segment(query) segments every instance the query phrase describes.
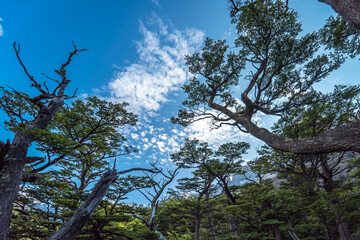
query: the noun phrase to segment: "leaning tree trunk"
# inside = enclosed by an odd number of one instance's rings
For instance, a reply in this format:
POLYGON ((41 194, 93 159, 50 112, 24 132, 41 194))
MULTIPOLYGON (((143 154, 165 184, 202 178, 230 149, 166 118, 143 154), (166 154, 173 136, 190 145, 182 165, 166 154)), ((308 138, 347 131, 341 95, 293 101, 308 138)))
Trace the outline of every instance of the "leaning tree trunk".
POLYGON ((106 172, 102 177, 97 183, 89 196, 84 203, 74 214, 67 222, 63 224, 59 231, 56 232, 51 236, 46 240, 69 240, 73 238, 77 232, 81 230, 81 229, 92 214, 96 209, 102 200, 110 186, 112 182, 116 179, 117 175, 117 171, 114 169, 106 172))
POLYGON ((360 1, 358 0, 317 0, 320 2, 326 3, 332 7, 334 11, 341 15, 343 19, 347 22, 353 27, 358 30, 360 30, 360 1))
POLYGON ((346 123, 333 129, 330 129, 314 137, 306 139, 285 139, 280 136, 269 131, 268 129, 259 127, 246 116, 239 115, 228 108, 214 102, 210 101, 208 105, 212 109, 219 111, 241 125, 253 136, 263 141, 272 148, 276 150, 298 154, 321 154, 346 151, 352 151, 360 153, 360 121, 346 123))

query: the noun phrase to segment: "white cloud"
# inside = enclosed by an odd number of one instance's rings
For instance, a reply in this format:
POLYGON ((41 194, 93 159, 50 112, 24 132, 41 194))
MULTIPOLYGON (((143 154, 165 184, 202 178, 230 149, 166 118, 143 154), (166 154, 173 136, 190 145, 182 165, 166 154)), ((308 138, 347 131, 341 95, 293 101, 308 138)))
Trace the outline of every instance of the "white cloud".
POLYGON ((159 138, 165 141, 166 141, 168 137, 167 138, 167 134, 163 134, 159 135, 159 138))
MULTIPOLYGON (((4 33, 2 25, 0 23, 0 37, 4 35, 4 33)), ((0 22, 4 21, 3 20, 0 16, 0 22)))
POLYGON ((139 135, 135 133, 131 133, 131 137, 135 140, 137 140, 139 137, 139 135))
MULTIPOLYGON (((250 135, 241 132, 233 126, 226 126, 214 130, 210 121, 204 120, 196 122, 187 128, 183 129, 178 126, 173 125, 168 121, 164 121, 166 108, 160 109, 165 102, 173 101, 176 92, 190 77, 185 63, 184 56, 199 50, 203 43, 204 32, 194 29, 186 29, 182 31, 176 29, 170 24, 165 24, 163 20, 154 14, 146 23, 140 23, 140 31, 144 38, 136 44, 139 57, 137 61, 123 68, 117 68, 113 78, 108 85, 113 101, 124 101, 130 103, 130 110, 139 114, 138 123, 136 129, 129 130, 128 135, 132 137, 130 144, 136 145, 139 150, 138 154, 144 162, 148 160, 155 160, 163 164, 169 163, 170 159, 169 155, 179 150, 183 143, 185 138, 196 139, 207 142, 215 148, 226 142, 249 141, 255 142, 255 138, 250 135), (157 111, 161 109, 163 112, 157 111)), ((174 102, 174 106, 179 104, 174 102)))
POLYGON ((166 149, 165 146, 165 142, 160 141, 156 143, 158 144, 157 145, 159 149, 161 152, 166 152, 164 151, 168 149, 169 148, 166 149))
POLYGON ((140 22, 140 31, 143 36, 142 41, 137 42, 137 53, 140 55, 138 61, 124 68, 124 71, 116 71, 113 79, 109 82, 109 88, 113 99, 119 101, 124 101, 130 103, 130 109, 138 113, 145 111, 156 111, 161 108, 161 104, 168 101, 169 94, 180 89, 180 86, 190 77, 185 64, 184 56, 192 53, 202 45, 204 37, 204 33, 196 29, 186 29, 182 31, 173 28, 169 30, 169 25, 165 24, 162 19, 154 14, 146 24, 140 22))
MULTIPOLYGON (((214 129, 211 120, 201 120, 192 124, 186 128, 182 128, 176 125, 169 124, 165 125, 158 125, 159 122, 163 122, 161 118, 156 121, 148 122, 144 121, 143 115, 141 115, 135 131, 126 133, 131 137, 128 144, 134 145, 140 151, 134 155, 142 156, 135 159, 137 160, 142 159, 142 161, 151 160, 155 160, 162 164, 167 164, 171 162, 170 154, 177 152, 183 145, 185 138, 195 139, 195 138, 203 142, 208 142, 211 147, 215 149, 222 144, 229 142, 236 142, 241 141, 248 142, 255 147, 259 147, 264 144, 249 134, 243 133, 235 127, 225 125, 218 129, 214 129)), ((263 126, 263 119, 256 116, 259 126, 263 126)), ((253 155, 247 158, 253 159, 253 155)))
POLYGON ((159 8, 161 8, 161 6, 158 0, 149 0, 159 8))
POLYGON ((87 93, 83 93, 79 95, 78 98, 82 100, 86 99, 89 95, 87 93))
POLYGON ((205 120, 200 120, 191 124, 188 128, 185 129, 185 132, 188 138, 193 139, 197 139, 203 142, 209 142, 210 146, 217 147, 224 143, 231 142, 246 141, 244 142, 254 141, 255 139, 250 134, 244 133, 239 130, 233 126, 225 125, 219 128, 214 128, 213 125, 209 119, 203 119, 205 120))

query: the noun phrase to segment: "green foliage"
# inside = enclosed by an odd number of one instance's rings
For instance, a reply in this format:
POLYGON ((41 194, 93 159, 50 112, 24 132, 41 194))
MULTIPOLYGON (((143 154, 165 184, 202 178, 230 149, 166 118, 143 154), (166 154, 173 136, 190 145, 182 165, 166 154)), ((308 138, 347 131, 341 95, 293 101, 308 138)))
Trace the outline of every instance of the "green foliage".
MULTIPOLYGON (((17 239, 28 237, 35 239, 44 239, 56 231, 64 221, 71 217, 89 194, 93 184, 106 169, 110 167, 109 159, 132 152, 133 148, 125 145, 126 138, 118 131, 123 126, 136 124, 136 116, 125 109, 126 103, 116 104, 93 97, 82 101, 78 100, 73 102, 71 106, 63 107, 56 115, 50 126, 43 130, 23 129, 36 140, 38 150, 47 155, 47 161, 36 168, 36 164, 29 164, 26 168, 26 173, 35 173, 43 170, 36 182, 24 185, 21 191, 14 211, 18 217, 11 224, 11 239, 17 239)), ((104 239, 156 239, 156 234, 144 229, 143 223, 133 219, 134 207, 122 204, 126 194, 137 189, 149 187, 154 184, 145 177, 125 176, 117 179, 111 187, 104 200, 76 239, 95 239, 101 235, 104 239)))
POLYGON ((84 102, 79 100, 73 102, 71 107, 63 107, 60 112, 56 114, 55 118, 48 130, 52 131, 47 135, 39 134, 36 138, 40 145, 39 150, 44 151, 51 148, 53 154, 72 154, 74 158, 78 158, 85 153, 95 153, 94 158, 98 158, 102 154, 106 154, 110 156, 115 156, 119 153, 127 153, 132 151, 132 148, 122 146, 126 138, 117 130, 126 125, 135 125, 136 121, 136 115, 128 112, 125 108, 128 104, 124 103, 113 103, 102 100, 95 97, 86 98, 84 102))
MULTIPOLYGON (((233 47, 229 47, 225 40, 214 40, 207 38, 203 50, 185 58, 190 72, 196 76, 182 87, 188 95, 177 117, 171 120, 185 126, 200 119, 210 118, 219 124, 231 124, 243 130, 239 120, 251 121, 252 116, 258 112, 280 116, 272 131, 284 138, 301 139, 313 137, 348 122, 359 121, 359 100, 360 86, 337 85, 332 93, 316 92, 313 88, 314 83, 321 81, 342 64, 347 56, 354 57, 360 53, 358 34, 339 18, 331 17, 320 31, 306 34, 302 33, 301 25, 297 20, 297 13, 280 0, 236 1, 231 15, 238 34, 233 47), (213 113, 223 107, 226 111, 213 113)), ((340 228, 350 231, 354 238, 360 237, 360 220, 359 156, 353 153, 311 154, 295 154, 276 151, 264 146, 258 151, 259 157, 244 164, 242 157, 250 147, 246 142, 230 142, 213 149, 207 143, 186 139, 184 146, 170 157, 176 165, 193 170, 191 176, 179 179, 175 190, 170 190, 167 198, 159 202, 157 213, 157 229, 169 239, 194 239, 197 229, 200 239, 278 239, 279 234, 283 239, 340 239, 340 228), (237 183, 230 181, 234 176, 243 178, 237 183)), ((41 172, 36 182, 23 184, 14 209, 10 239, 45 239, 60 228, 61 224, 72 216, 89 194, 93 184, 110 165, 109 159, 136 151, 133 147, 125 145, 126 139, 120 132, 122 127, 136 124, 136 116, 126 110, 127 103, 113 103, 94 97, 82 101, 78 100, 60 110, 46 129, 31 129, 29 120, 36 115, 39 110, 28 95, 0 87, 0 107, 11 119, 4 124, 12 132, 22 131, 35 140, 37 149, 46 155, 46 162, 26 165, 25 174, 41 172)), ((135 190, 153 187, 155 182, 146 177, 122 176, 113 183, 105 198, 82 230, 74 239, 157 239, 159 235, 149 230, 141 220, 134 217, 135 213, 150 219, 151 211, 150 207, 122 203, 127 194, 135 190)))
POLYGON ((185 126, 199 119, 210 118, 214 120, 214 124, 223 122, 236 121, 236 117, 247 116, 250 120, 252 115, 260 111, 266 114, 279 114, 289 109, 294 109, 299 106, 306 104, 312 94, 313 84, 322 80, 343 63, 344 58, 341 54, 328 52, 320 54, 321 40, 319 33, 302 34, 301 24, 297 20, 297 13, 286 5, 283 1, 260 0, 256 1, 234 1, 239 5, 238 10, 233 12, 232 21, 236 26, 238 36, 235 41, 235 48, 229 51, 229 47, 223 40, 215 41, 208 38, 205 42, 205 46, 200 53, 196 53, 186 58, 189 69, 196 76, 182 87, 187 94, 187 98, 183 103, 184 108, 179 110, 179 115, 171 120, 175 123, 179 123, 185 126), (222 115, 214 115, 213 111, 220 111, 216 103, 235 113, 229 115, 226 111, 221 110, 222 115))
POLYGON ((10 121, 5 121, 4 123, 7 129, 14 132, 20 131, 28 126, 29 120, 33 118, 36 114, 39 108, 28 100, 29 99, 29 95, 15 91, 10 91, 0 86, 0 109, 4 111, 10 119, 10 121))
POLYGON ((357 112, 359 111, 360 91, 360 86, 351 86, 337 85, 332 93, 325 94, 314 92, 311 97, 311 104, 300 108, 288 110, 274 126, 274 131, 281 134, 285 137, 299 139, 316 136, 326 131, 326 130, 334 128, 350 121, 358 121, 357 112))
POLYGON ((327 19, 325 26, 320 30, 320 34, 322 38, 323 43, 325 44, 327 48, 334 49, 340 53, 349 54, 353 58, 357 56, 360 52, 360 46, 359 35, 358 31, 353 28, 347 23, 338 15, 337 17, 331 16, 327 19))

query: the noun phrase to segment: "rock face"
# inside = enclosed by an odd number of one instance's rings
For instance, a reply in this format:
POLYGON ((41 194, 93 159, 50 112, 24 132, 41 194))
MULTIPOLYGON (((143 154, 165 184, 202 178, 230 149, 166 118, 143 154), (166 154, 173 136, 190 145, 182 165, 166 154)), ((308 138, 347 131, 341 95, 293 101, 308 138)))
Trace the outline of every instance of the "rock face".
MULTIPOLYGON (((352 172, 353 172, 357 169, 349 161, 356 158, 360 158, 360 154, 355 152, 347 152, 345 153, 340 153, 332 154, 327 156, 321 161, 316 164, 316 171, 319 175, 318 179, 319 186, 324 186, 325 182, 331 180, 331 181, 346 180, 352 172)), ((275 175, 276 174, 272 174, 268 176, 267 175, 267 179, 271 179, 274 186, 276 187, 280 187, 281 183, 287 180, 282 179, 278 179, 275 175)), ((311 167, 311 163, 305 163, 306 167, 311 167)))

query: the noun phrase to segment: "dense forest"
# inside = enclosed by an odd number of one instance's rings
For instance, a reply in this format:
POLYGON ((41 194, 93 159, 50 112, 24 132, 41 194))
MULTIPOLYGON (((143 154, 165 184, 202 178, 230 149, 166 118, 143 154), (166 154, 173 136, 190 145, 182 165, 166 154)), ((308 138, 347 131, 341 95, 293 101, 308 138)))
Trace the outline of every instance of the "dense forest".
POLYGON ((264 144, 258 151, 258 157, 249 161, 243 160, 250 147, 248 142, 230 142, 216 146, 187 137, 179 151, 170 155, 173 166, 166 169, 156 162, 137 168, 115 169, 115 163, 121 161, 122 156, 139 151, 126 142, 123 129, 136 125, 137 115, 126 109, 131 103, 115 103, 99 97, 89 97, 83 100, 76 99, 76 93, 68 93, 67 87, 71 82, 66 75, 73 59, 87 50, 79 48, 73 43, 73 48, 68 57, 55 72, 58 76, 54 78, 43 74, 49 83, 42 83, 33 77, 22 57, 19 44, 14 43, 14 52, 19 62, 19 69, 24 71, 38 95, 32 96, 7 86, 0 86, 0 108, 8 117, 4 123, 8 131, 14 133, 14 138, 0 143, 0 239, 143 239, 194 240, 257 239, 308 239, 345 240, 360 239, 360 86, 337 85, 331 93, 318 92, 313 85, 324 80, 350 58, 359 58, 360 48, 359 34, 360 4, 355 1, 319 1, 330 5, 340 16, 330 16, 324 27, 313 33, 303 33, 296 10, 289 8, 288 1, 258 0, 229 0, 228 4, 232 22, 238 35, 233 43, 207 38, 201 51, 185 57, 189 71, 195 76, 182 87, 187 97, 177 115, 171 118, 172 123, 185 126, 203 119, 210 119, 216 129, 228 124, 236 131, 241 131, 262 140, 264 144), (276 119, 270 130, 257 125, 255 118, 259 116, 272 116, 276 119), (147 205, 125 201, 128 193, 137 191, 148 201, 147 205), (28 149, 34 143, 40 156, 27 156, 28 149), (188 177, 179 178, 180 171, 189 172, 188 177))

